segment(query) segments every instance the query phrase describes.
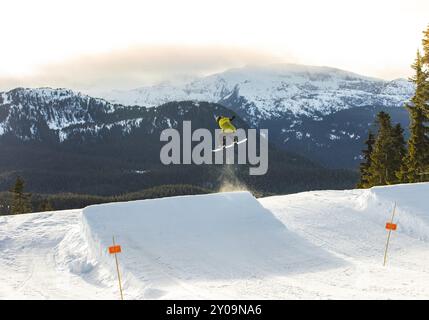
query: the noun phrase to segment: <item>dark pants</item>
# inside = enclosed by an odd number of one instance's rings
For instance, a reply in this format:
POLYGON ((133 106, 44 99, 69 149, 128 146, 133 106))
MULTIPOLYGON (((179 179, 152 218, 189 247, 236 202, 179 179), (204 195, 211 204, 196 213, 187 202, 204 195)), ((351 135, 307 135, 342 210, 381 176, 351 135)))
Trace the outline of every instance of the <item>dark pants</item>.
POLYGON ((224 146, 227 145, 227 139, 231 141, 232 142, 237 142, 238 138, 235 134, 237 133, 235 132, 221 132, 219 135, 219 140, 220 146, 224 146))

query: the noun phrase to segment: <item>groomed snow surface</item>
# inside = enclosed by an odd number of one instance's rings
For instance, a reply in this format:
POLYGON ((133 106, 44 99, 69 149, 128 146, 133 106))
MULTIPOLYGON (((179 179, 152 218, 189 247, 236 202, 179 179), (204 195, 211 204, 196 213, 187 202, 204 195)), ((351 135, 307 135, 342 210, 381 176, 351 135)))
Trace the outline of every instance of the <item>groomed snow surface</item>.
POLYGON ((106 252, 114 236, 123 249, 118 256, 123 280, 125 299, 372 299, 428 299, 429 294, 429 183, 372 188, 367 190, 319 191, 256 199, 249 192, 235 192, 97 205, 78 210, 0 217, 0 299, 119 299, 114 258, 106 252), (390 217, 395 200, 397 204, 396 222, 399 228, 392 233, 387 266, 382 266, 387 232, 384 227, 390 217))

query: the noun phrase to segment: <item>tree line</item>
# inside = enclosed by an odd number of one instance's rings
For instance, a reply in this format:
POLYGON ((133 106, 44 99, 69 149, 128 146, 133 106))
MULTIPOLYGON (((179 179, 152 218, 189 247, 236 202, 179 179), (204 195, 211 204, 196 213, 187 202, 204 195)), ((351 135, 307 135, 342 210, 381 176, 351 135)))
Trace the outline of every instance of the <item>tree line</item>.
POLYGON ((17 214, 21 214, 33 212, 39 212, 50 211, 55 210, 48 198, 40 198, 35 204, 32 194, 24 192, 25 184, 23 179, 19 175, 9 192, 4 192, 0 194, 0 215, 17 214))
POLYGON ((415 93, 409 102, 405 104, 410 116, 409 139, 405 142, 403 129, 400 124, 392 125, 389 114, 381 111, 377 116, 378 133, 374 134, 370 130, 366 143, 366 148, 363 152, 363 161, 360 166, 360 180, 357 187, 366 188, 374 186, 401 183, 411 183, 429 181, 429 27, 423 33, 423 54, 418 49, 416 58, 412 66, 415 75, 409 80, 415 85, 415 93))
POLYGON ((208 189, 192 185, 184 184, 161 185, 135 192, 112 196, 102 196, 83 194, 64 193, 56 194, 32 194, 24 192, 25 182, 21 177, 17 177, 15 183, 8 192, 0 192, 0 215, 24 214, 25 213, 82 208, 90 205, 122 201, 129 201, 176 196, 213 193, 213 190, 208 189))

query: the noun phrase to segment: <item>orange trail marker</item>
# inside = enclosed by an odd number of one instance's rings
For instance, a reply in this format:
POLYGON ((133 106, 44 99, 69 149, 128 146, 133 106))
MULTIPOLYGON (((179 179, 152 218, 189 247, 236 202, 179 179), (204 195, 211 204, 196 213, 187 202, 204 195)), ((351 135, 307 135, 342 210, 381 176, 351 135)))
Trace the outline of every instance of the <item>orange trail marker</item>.
POLYGON ((386 223, 386 229, 389 230, 395 231, 397 228, 397 224, 391 223, 387 222, 389 223, 386 223))
POLYGON ((386 223, 386 228, 388 231, 388 233, 386 245, 385 249, 383 266, 387 265, 386 264, 387 259, 387 255, 390 239, 392 230, 396 230, 397 228, 397 224, 394 224, 393 221, 395 215, 396 209, 396 202, 395 202, 391 219, 391 221, 386 223))
POLYGON ((121 253, 121 246, 115 244, 115 239, 113 236, 113 246, 110 246, 108 249, 110 254, 114 254, 115 258, 117 272, 118 276, 118 280, 120 292, 121 300, 123 300, 123 292, 122 288, 121 279, 118 261, 117 254, 117 253, 121 253))
POLYGON ((109 247, 109 253, 112 254, 121 253, 121 247, 120 245, 117 245, 109 247))

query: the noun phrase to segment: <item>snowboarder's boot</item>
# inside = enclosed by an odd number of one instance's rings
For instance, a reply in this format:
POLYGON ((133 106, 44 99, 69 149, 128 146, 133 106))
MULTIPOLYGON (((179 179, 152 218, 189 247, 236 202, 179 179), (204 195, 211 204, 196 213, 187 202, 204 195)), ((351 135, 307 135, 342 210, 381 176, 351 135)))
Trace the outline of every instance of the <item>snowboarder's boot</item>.
POLYGON ((226 146, 226 136, 223 136, 223 140, 222 145, 225 149, 226 146))
POLYGON ((234 136, 234 144, 237 144, 238 142, 238 136, 234 136))

